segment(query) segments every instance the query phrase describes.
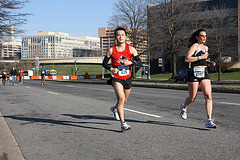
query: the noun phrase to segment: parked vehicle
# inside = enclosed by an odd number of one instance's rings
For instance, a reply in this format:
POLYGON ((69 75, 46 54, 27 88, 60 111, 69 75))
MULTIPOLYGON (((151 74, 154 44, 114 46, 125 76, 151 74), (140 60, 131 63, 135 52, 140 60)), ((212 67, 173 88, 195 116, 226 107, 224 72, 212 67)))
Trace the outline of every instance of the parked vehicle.
POLYGON ((188 74, 188 70, 189 69, 185 68, 181 70, 176 74, 175 74, 173 78, 174 78, 174 82, 177 82, 178 80, 182 81, 187 82, 188 74))
POLYGON ((27 70, 23 71, 23 76, 33 76, 33 71, 31 70, 27 70))
POLYGON ((57 75, 57 71, 55 70, 47 70, 46 75, 47 76, 56 76, 57 75))

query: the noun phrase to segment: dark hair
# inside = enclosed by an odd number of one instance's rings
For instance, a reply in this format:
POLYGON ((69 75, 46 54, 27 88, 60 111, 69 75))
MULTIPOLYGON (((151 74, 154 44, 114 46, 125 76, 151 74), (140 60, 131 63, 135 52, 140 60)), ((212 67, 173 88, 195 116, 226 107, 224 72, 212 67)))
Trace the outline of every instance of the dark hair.
POLYGON ((203 29, 198 29, 197 31, 193 32, 189 39, 189 43, 188 47, 190 47, 194 44, 198 42, 198 39, 197 41, 196 36, 199 36, 200 32, 204 31, 205 32, 207 31, 203 29))
POLYGON ((117 35, 117 31, 122 30, 124 31, 127 36, 127 34, 126 29, 122 27, 119 27, 115 29, 114 34, 115 38, 117 35))

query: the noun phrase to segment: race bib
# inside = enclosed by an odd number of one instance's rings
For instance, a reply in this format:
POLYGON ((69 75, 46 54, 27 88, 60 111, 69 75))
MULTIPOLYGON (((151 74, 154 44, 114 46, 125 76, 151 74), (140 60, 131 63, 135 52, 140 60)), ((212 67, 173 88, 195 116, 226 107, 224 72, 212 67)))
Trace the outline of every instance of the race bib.
POLYGON ((205 76, 205 68, 193 68, 194 76, 194 77, 199 78, 204 78, 205 76))
POLYGON ((118 71, 119 69, 118 75, 121 76, 125 76, 129 75, 130 71, 129 73, 129 66, 118 66, 118 71))
POLYGON ((45 71, 40 72, 43 74, 45 74, 45 71))

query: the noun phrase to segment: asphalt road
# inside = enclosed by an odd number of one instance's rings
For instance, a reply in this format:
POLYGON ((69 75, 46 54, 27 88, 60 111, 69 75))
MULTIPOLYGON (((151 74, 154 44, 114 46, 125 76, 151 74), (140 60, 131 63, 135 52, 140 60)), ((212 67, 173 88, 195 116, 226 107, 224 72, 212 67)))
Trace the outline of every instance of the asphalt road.
POLYGON ((39 80, 28 80, 23 86, 15 85, 0 86, 1 93, 0 100, 0 111, 12 132, 26 160, 136 160, 189 159, 214 159, 218 160, 223 159, 240 159, 240 99, 239 94, 219 93, 213 93, 213 99, 214 105, 213 116, 218 127, 217 129, 207 129, 204 127, 206 120, 206 115, 204 105, 204 100, 201 92, 199 92, 196 101, 188 107, 188 120, 182 120, 179 115, 180 111, 179 106, 188 95, 187 91, 165 89, 133 87, 129 99, 125 106, 125 116, 126 120, 132 127, 132 129, 123 133, 120 130, 120 123, 113 118, 113 115, 109 108, 116 104, 115 94, 111 86, 99 84, 95 84, 64 82, 46 82, 46 86, 41 86, 39 80))

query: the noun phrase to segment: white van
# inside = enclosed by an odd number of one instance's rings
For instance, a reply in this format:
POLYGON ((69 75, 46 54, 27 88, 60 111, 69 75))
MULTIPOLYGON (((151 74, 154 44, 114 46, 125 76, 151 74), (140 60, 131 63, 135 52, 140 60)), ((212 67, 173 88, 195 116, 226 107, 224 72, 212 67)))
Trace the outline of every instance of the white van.
POLYGON ((23 76, 33 76, 33 71, 31 70, 27 70, 23 71, 23 76))

